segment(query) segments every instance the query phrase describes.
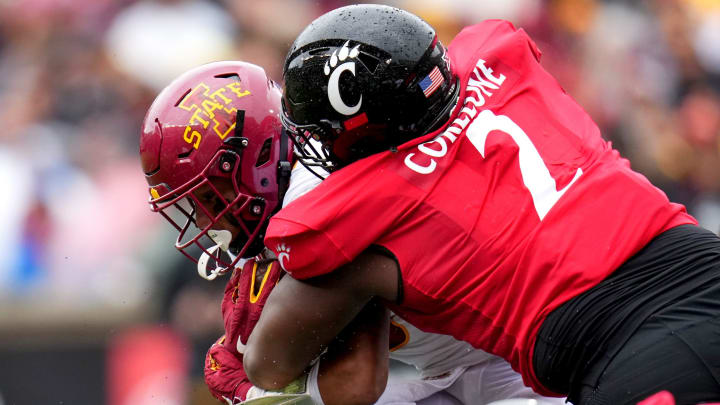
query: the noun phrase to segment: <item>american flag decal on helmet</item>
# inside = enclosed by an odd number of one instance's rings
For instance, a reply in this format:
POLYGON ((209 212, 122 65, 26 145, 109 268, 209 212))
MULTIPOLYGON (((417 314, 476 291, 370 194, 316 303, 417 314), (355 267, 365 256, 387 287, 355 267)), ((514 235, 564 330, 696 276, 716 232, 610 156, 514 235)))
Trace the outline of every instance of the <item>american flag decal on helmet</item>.
POLYGON ((436 91, 438 87, 444 83, 444 79, 441 72, 437 66, 435 66, 428 76, 418 83, 422 90, 426 98, 433 94, 436 91))

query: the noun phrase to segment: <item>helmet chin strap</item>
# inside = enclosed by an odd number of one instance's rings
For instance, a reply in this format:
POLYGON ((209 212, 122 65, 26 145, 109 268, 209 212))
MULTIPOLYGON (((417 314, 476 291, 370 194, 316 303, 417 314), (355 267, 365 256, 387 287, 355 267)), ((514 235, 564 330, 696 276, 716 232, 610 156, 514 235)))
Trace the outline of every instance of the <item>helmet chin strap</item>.
POLYGON ((230 269, 220 265, 218 260, 223 253, 230 256, 231 262, 235 261, 236 256, 229 252, 229 246, 232 240, 232 233, 226 230, 214 230, 210 229, 207 234, 217 245, 210 247, 207 251, 202 253, 198 260, 197 266, 198 274, 203 278, 210 281, 228 272, 230 269), (214 263, 214 268, 208 268, 211 262, 214 263))
POLYGON ((207 249, 207 252, 203 252, 198 260, 197 267, 199 276, 210 281, 214 280, 218 276, 226 273, 230 269, 218 265, 218 259, 223 250, 219 244, 207 249), (208 270, 208 266, 211 261, 215 263, 215 268, 208 270))

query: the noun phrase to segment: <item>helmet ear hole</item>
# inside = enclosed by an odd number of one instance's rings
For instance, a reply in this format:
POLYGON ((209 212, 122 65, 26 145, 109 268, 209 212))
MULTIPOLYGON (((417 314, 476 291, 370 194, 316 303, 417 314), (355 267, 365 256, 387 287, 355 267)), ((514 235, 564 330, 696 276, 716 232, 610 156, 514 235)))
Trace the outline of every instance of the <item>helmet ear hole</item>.
POLYGON ((193 151, 193 149, 191 148, 185 152, 178 154, 177 157, 179 159, 183 159, 189 157, 193 151))
POLYGON ((270 160, 271 151, 272 147, 272 138, 269 138, 264 141, 255 164, 255 167, 259 167, 266 163, 270 160))
POLYGON ((380 62, 380 60, 373 56, 360 51, 358 58, 363 64, 371 74, 374 74, 380 62))
POLYGON ((228 72, 230 73, 226 73, 214 75, 215 78, 223 78, 228 79, 226 78, 231 78, 236 81, 240 81, 240 79, 239 75, 235 72, 228 72))
POLYGON ((320 47, 322 48, 317 48, 310 51, 309 54, 313 56, 325 53, 329 53, 330 49, 329 47, 320 47))
POLYGON ((174 107, 177 107, 188 95, 192 90, 192 88, 188 88, 177 100, 174 105, 174 107))

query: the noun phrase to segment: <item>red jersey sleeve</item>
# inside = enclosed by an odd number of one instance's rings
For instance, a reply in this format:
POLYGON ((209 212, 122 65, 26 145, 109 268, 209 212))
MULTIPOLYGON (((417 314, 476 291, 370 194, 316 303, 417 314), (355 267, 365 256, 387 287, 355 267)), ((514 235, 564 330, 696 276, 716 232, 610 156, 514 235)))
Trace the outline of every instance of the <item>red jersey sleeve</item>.
POLYGON ((373 166, 386 157, 389 152, 383 152, 361 160, 333 174, 314 189, 291 203, 271 218, 265 238, 265 245, 275 252, 282 267, 295 278, 303 279, 328 273, 349 262, 371 245, 380 243, 401 211, 410 208, 411 201, 403 187, 404 182, 390 172, 384 172, 383 178, 367 175, 365 168, 373 166), (391 179, 392 185, 388 186, 388 175, 391 179), (362 193, 348 191, 362 189, 362 193), (398 179, 402 184, 396 186, 398 179))
POLYGON ((325 232, 313 230, 303 225, 278 217, 272 224, 272 233, 268 232, 265 242, 275 252, 282 267, 295 278, 302 279, 321 275, 346 263, 350 260, 325 232))

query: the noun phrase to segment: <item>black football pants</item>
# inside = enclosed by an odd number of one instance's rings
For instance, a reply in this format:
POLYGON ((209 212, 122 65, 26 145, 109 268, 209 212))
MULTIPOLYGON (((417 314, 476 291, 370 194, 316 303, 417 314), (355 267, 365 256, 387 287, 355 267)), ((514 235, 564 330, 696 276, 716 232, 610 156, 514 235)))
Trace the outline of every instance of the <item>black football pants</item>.
POLYGON ((633 404, 661 390, 671 391, 679 404, 720 401, 720 237, 698 226, 684 225, 669 230, 659 235, 605 280, 552 311, 541 326, 536 339, 533 362, 536 375, 547 389, 567 396, 574 405, 612 405, 633 404))
POLYGON ((589 404, 606 405, 633 404, 661 390, 670 391, 674 396, 677 404, 697 404, 703 402, 720 401, 720 289, 716 289, 691 300, 679 303, 649 318, 606 366, 595 386, 583 384, 577 397, 577 405, 589 404))

